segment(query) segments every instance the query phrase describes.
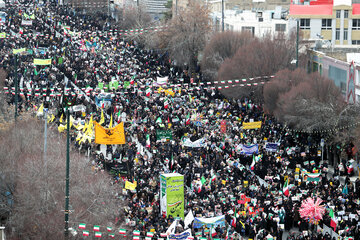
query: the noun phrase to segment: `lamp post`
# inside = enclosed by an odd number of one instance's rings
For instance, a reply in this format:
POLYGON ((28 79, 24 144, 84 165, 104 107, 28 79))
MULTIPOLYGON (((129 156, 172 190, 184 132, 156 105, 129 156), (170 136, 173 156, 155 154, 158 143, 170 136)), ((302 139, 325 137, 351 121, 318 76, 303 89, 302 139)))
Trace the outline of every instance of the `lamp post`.
POLYGON ((299 52, 299 20, 298 18, 296 22, 297 26, 297 31, 296 35, 297 33, 296 40, 296 68, 298 68, 299 52))
POLYGON ((66 107, 67 121, 67 136, 66 155, 66 177, 65 200, 65 230, 64 234, 65 240, 67 240, 69 236, 69 191, 69 178, 70 158, 69 154, 70 148, 69 144, 70 142, 70 128, 70 115, 69 106, 66 107))
POLYGON ((15 111, 14 116, 15 122, 17 121, 17 117, 18 113, 17 114, 18 108, 18 81, 17 64, 17 54, 15 54, 14 63, 14 72, 15 70, 14 76, 15 92, 15 111))
POLYGON ((224 32, 224 0, 221 1, 222 7, 222 32, 224 32))

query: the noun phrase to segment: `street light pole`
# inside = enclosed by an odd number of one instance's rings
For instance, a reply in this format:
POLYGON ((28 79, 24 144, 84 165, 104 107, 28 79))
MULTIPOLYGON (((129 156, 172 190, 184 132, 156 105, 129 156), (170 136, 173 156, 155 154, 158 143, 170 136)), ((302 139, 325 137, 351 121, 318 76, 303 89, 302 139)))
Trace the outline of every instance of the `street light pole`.
POLYGON ((67 143, 66 150, 67 148, 66 157, 66 178, 65 201, 65 230, 64 234, 65 240, 67 240, 69 237, 69 179, 70 157, 69 153, 70 149, 69 143, 70 145, 70 117, 69 106, 66 107, 67 117, 67 143))
POLYGON ((48 109, 44 108, 44 127, 44 150, 43 157, 45 173, 46 182, 45 191, 45 199, 47 202, 47 196, 48 190, 47 185, 48 187, 48 179, 47 162, 47 113, 48 109))
POLYGON ((224 0, 222 0, 222 32, 224 32, 224 0))
POLYGON ((297 30, 296 45, 296 68, 298 68, 299 52, 299 19, 297 19, 297 30))
POLYGON ((18 76, 17 69, 17 56, 15 53, 14 65, 14 69, 15 73, 14 75, 15 79, 14 77, 15 91, 15 111, 14 116, 15 122, 17 121, 17 117, 18 113, 17 114, 18 108, 18 78, 17 74, 18 76))

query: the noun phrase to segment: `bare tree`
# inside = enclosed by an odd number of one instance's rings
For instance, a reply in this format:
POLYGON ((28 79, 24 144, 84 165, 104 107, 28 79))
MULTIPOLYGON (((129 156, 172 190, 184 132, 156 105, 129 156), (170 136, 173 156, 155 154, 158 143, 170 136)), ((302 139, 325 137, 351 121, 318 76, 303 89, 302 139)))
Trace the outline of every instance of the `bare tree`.
MULTIPOLYGON (((43 121, 32 119, 25 121, 19 121, 16 126, 0 132, 1 172, 2 179, 1 192, 10 192, 8 199, 0 198, 0 200, 12 200, 12 204, 2 201, 0 210, 9 211, 7 225, 9 239, 62 239, 64 228, 65 167, 66 149, 65 138, 57 133, 55 129, 49 129, 48 134, 48 145, 46 159, 43 158, 43 121)), ((92 172, 90 164, 87 159, 71 150, 70 177, 70 226, 76 229, 79 223, 86 223, 91 226, 96 225, 115 226, 115 219, 120 216, 120 208, 123 203, 117 198, 119 187, 111 184, 111 178, 105 171, 92 172)))
POLYGON ((179 11, 178 15, 173 18, 168 24, 166 31, 159 32, 159 48, 164 50, 169 51, 171 58, 175 60, 177 65, 189 68, 190 73, 194 72, 198 62, 198 54, 203 50, 208 36, 211 30, 211 22, 209 16, 209 10, 205 4, 197 1, 190 1, 186 9, 179 11))
POLYGON ((151 25, 152 24, 152 20, 151 16, 147 13, 145 5, 141 4, 139 6, 131 5, 124 6, 118 13, 118 20, 117 24, 120 29, 128 29, 139 28, 137 29, 145 28, 151 25))
POLYGON ((250 32, 246 31, 240 32, 227 31, 225 32, 220 32, 215 34, 211 39, 204 49, 202 61, 201 63, 203 75, 206 81, 213 80, 217 79, 219 69, 223 62, 227 59, 231 59, 235 54, 239 48, 249 43, 255 39, 250 32))
POLYGON ((275 74, 279 70, 291 67, 291 61, 295 53, 287 43, 287 40, 283 38, 272 38, 269 36, 262 39, 257 39, 239 49, 236 53, 233 58, 225 60, 219 71, 218 75, 220 80, 237 79, 275 74))
POLYGON ((305 70, 299 70, 293 71, 282 71, 276 75, 274 79, 267 83, 264 89, 265 108, 276 116, 280 120, 286 123, 294 128, 309 131, 322 131, 342 127, 356 122, 359 117, 357 113, 359 106, 346 104, 344 101, 339 88, 330 80, 320 76, 318 73, 306 74, 305 70))

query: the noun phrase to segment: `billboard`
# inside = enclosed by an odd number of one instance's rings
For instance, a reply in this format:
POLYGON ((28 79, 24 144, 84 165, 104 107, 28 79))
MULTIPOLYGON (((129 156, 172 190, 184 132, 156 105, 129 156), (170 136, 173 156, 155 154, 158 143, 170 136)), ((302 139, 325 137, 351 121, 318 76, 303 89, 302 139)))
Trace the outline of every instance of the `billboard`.
POLYGON ((184 176, 180 174, 176 173, 172 173, 168 174, 160 174, 160 199, 161 215, 166 216, 172 215, 174 218, 179 217, 184 219, 184 176))

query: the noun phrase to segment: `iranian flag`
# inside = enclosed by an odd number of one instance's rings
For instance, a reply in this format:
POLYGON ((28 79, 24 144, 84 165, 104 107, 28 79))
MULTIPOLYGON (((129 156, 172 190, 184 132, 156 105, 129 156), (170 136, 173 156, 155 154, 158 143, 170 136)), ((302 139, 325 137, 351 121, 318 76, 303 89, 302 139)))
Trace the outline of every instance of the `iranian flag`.
POLYGON ((146 136, 146 147, 149 148, 150 148, 151 144, 150 140, 150 136, 148 133, 146 136))
POLYGON ((287 198, 289 195, 288 180, 289 179, 287 179, 283 187, 283 193, 287 198))
POLYGON ((153 237, 154 235, 154 233, 152 232, 147 232, 146 236, 149 237, 153 237))
POLYGON ((214 237, 218 234, 217 233, 213 227, 211 230, 211 236, 214 237))
POLYGON ((100 230, 100 226, 95 225, 93 228, 94 231, 99 231, 100 230))
POLYGON ((23 28, 21 26, 19 29, 19 34, 23 34, 24 32, 23 33, 23 28))
POLYGON ((149 237, 145 237, 145 240, 151 240, 153 238, 149 237))
POLYGON ((167 109, 168 109, 169 105, 169 102, 167 98, 164 102, 164 108, 167 109))
POLYGON ((140 236, 140 231, 136 230, 134 230, 133 233, 134 236, 140 236))
POLYGON ((337 220, 334 213, 332 209, 330 209, 329 215, 331 218, 330 226, 333 227, 334 231, 336 230, 337 224, 337 220))
POLYGON ((151 93, 151 89, 149 88, 147 88, 145 92, 147 97, 150 97, 151 93))
POLYGON ((95 237, 99 237, 99 239, 102 235, 102 233, 100 232, 95 232, 95 237))
POLYGON ((115 238, 115 234, 109 234, 109 237, 114 238, 115 238))
POLYGON ((256 164, 255 155, 253 155, 253 158, 252 163, 250 167, 250 168, 253 172, 254 168, 255 164, 256 164))
POLYGON ((186 125, 189 125, 190 123, 190 114, 189 112, 186 118, 186 125))
POLYGON ((164 237, 163 238, 167 237, 167 234, 165 233, 160 233, 160 237, 164 237))
POLYGON ((79 229, 85 229, 86 228, 86 224, 84 223, 80 223, 79 225, 79 229))
POLYGON ((140 237, 138 236, 133 236, 133 240, 140 240, 140 237))
POLYGON ((214 174, 211 178, 211 182, 215 181, 216 179, 216 175, 214 174))
POLYGON ((89 231, 83 231, 83 236, 89 236, 89 231))
POLYGON ((107 227, 107 231, 110 232, 112 231, 112 227, 107 227))
POLYGON ((236 219, 234 216, 231 221, 231 227, 232 225, 235 229, 236 225, 236 219))
POLYGON ((192 236, 188 236, 188 238, 186 239, 193 240, 194 240, 194 237, 192 236))
POLYGON ((121 234, 126 234, 126 229, 120 229, 119 232, 121 234))

